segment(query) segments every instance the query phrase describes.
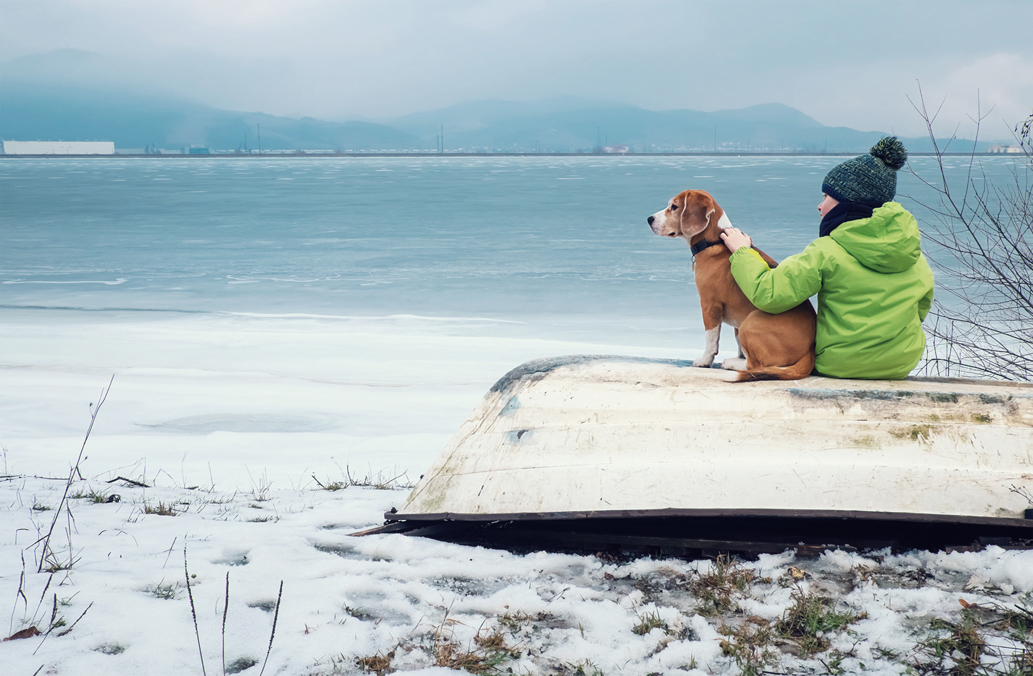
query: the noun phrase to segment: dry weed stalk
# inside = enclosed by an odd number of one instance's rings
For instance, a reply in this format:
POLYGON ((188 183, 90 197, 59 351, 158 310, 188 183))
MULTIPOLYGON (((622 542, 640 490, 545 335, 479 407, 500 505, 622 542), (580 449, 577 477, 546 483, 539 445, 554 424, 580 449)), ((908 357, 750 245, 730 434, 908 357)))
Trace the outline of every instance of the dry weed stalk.
POLYGON ((263 676, 271 651, 274 639, 282 596, 283 586, 283 581, 281 580, 275 608, 271 632, 266 655, 259 676, 263 676))
POLYGON ((85 448, 100 410, 107 398, 113 383, 113 374, 107 387, 103 389, 96 405, 90 403, 91 419, 76 461, 69 472, 61 499, 46 534, 30 546, 42 545, 42 554, 39 558, 37 573, 43 572, 45 562, 54 570, 61 570, 70 568, 76 563, 72 553, 71 534, 71 522, 73 518, 68 503, 69 492, 77 476, 82 479, 80 468, 85 448), (67 531, 69 538, 69 559, 67 565, 59 563, 51 544, 52 535, 62 511, 67 512, 68 526, 67 531))
POLYGON ((343 469, 344 478, 340 480, 332 480, 328 478, 325 482, 319 480, 315 474, 311 475, 316 484, 323 490, 334 492, 354 486, 372 488, 379 490, 412 489, 415 485, 408 477, 406 471, 393 476, 385 475, 383 470, 375 474, 370 470, 362 479, 352 475, 350 471, 350 466, 346 465, 343 469))
MULTIPOLYGON (((195 604, 192 592, 191 577, 188 567, 187 549, 184 545, 184 572, 188 596, 202 670, 202 676, 206 676, 206 670, 195 604)), ((221 638, 222 638, 222 652, 223 674, 236 673, 233 665, 250 660, 242 658, 227 668, 225 656, 225 634, 229 600, 229 573, 227 572, 226 579, 221 638)), ((272 626, 266 654, 259 675, 263 675, 269 659, 274 641, 283 589, 283 581, 281 580, 275 608, 272 626)), ((250 662, 247 667, 252 666, 258 662, 250 662)))
POLYGON ((184 544, 184 570, 186 585, 190 606, 195 632, 203 676, 206 676, 206 671, 197 618, 195 605, 190 582, 190 576, 188 568, 187 553, 187 548, 184 544))
POLYGON ((223 673, 226 674, 226 658, 225 647, 226 627, 228 612, 228 608, 230 593, 230 587, 229 572, 227 570, 225 580, 225 590, 224 607, 221 631, 221 653, 223 669, 223 673))

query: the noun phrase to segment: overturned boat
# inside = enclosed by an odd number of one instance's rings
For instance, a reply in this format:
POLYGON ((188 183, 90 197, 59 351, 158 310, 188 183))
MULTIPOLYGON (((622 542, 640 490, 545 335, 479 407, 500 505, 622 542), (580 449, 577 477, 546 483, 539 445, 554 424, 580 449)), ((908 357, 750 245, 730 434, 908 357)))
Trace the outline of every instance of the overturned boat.
POLYGON ((685 361, 603 356, 575 356, 531 361, 507 373, 491 389, 404 502, 376 532, 404 532, 471 544, 591 551, 655 552, 678 555, 718 552, 777 552, 792 547, 976 547, 992 544, 1023 547, 1033 542, 1033 384, 928 378, 884 382, 810 377, 802 380, 731 383, 735 372, 695 368, 685 361))

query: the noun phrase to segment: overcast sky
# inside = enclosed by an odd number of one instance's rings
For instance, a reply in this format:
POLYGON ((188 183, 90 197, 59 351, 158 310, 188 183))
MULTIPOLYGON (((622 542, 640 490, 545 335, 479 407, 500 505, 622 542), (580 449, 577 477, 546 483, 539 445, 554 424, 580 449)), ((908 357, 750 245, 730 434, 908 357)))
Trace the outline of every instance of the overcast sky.
POLYGON ((919 135, 923 128, 906 97, 915 97, 919 80, 929 102, 946 101, 940 119, 953 124, 976 112, 977 91, 984 109, 997 106, 988 121, 998 132, 1030 115, 1033 100, 1033 0, 784 0, 778 1, 596 0, 0 0, 0 61, 62 49, 86 50, 112 57, 138 77, 220 108, 332 119, 382 119, 488 97, 529 101, 567 95, 625 103, 656 110, 684 108, 710 111, 770 102, 790 104, 827 125, 919 135))

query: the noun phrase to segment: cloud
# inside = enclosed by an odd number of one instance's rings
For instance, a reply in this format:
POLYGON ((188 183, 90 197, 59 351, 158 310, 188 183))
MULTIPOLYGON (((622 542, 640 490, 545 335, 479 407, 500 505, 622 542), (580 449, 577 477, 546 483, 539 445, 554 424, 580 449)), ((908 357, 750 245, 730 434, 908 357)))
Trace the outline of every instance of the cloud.
POLYGON ((999 53, 980 58, 947 74, 936 84, 948 93, 941 116, 948 119, 960 119, 977 116, 977 107, 987 116, 985 130, 996 134, 1000 125, 1010 129, 1033 113, 1033 58, 1016 53, 999 53))
POLYGON ((870 0, 864 3, 824 3, 807 0, 715 2, 684 0, 445 0, 430 2, 419 0, 54 0, 47 2, 0 0, 0 59, 69 48, 101 53, 123 63, 137 77, 222 108, 333 118, 384 118, 485 98, 532 100, 568 95, 621 102, 656 109, 690 108, 715 110, 775 101, 795 106, 826 124, 918 134, 922 126, 906 97, 917 93, 916 81, 952 102, 943 112, 963 120, 977 89, 1005 116, 1017 115, 1030 95, 1033 47, 1025 32, 1033 21, 1033 2, 940 0, 870 0))

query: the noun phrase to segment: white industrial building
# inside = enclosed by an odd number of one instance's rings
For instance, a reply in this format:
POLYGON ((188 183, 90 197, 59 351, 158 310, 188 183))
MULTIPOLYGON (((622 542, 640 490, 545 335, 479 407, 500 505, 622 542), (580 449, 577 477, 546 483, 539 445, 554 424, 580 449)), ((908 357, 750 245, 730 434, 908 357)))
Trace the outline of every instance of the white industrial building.
POLYGON ((1022 148, 1020 146, 1012 145, 991 145, 987 152, 991 154, 1017 154, 1022 152, 1022 148))
POLYGON ((11 155, 113 155, 115 151, 113 142, 109 141, 76 142, 52 141, 14 141, 4 140, 2 144, 4 154, 11 155))

